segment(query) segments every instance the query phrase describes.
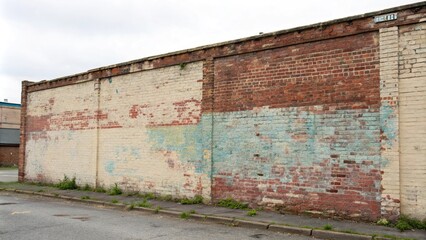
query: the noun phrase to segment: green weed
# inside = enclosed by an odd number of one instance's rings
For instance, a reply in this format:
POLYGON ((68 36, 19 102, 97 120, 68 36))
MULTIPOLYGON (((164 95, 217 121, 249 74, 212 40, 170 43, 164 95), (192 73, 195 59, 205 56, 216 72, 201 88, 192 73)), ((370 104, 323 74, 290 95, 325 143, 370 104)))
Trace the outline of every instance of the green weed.
POLYGON ((188 63, 180 63, 179 67, 180 65, 180 70, 186 69, 185 68, 187 64, 188 63))
POLYGON ((199 195, 197 195, 193 198, 184 198, 180 200, 180 203, 186 205, 198 204, 202 203, 203 199, 203 197, 199 195))
POLYGON ((74 177, 71 179, 67 177, 69 176, 64 175, 64 177, 57 185, 56 183, 56 187, 62 190, 75 189, 79 188, 78 187, 76 183, 76 178, 74 177))
POLYGON ((218 206, 234 209, 246 209, 248 208, 248 204, 247 203, 243 203, 235 200, 231 198, 225 198, 227 199, 223 199, 218 202, 218 206))
POLYGON ((90 196, 86 196, 88 195, 84 196, 81 196, 82 201, 83 200, 90 199, 90 196))
POLYGON ((190 217, 190 213, 186 212, 182 212, 180 215, 180 218, 184 219, 188 219, 190 217))
POLYGON ((158 205, 155 209, 155 213, 158 214, 161 209, 160 205, 159 207, 158 205))
POLYGON ((150 208, 152 207, 151 203, 147 202, 147 199, 144 199, 144 200, 138 203, 137 202, 137 206, 146 208, 150 208))
POLYGON ((351 230, 343 230, 340 232, 348 233, 352 234, 365 235, 365 234, 351 230))
POLYGON ((121 189, 116 182, 108 191, 107 193, 110 195, 120 195, 122 194, 122 190, 121 189))
POLYGON ((382 226, 389 226, 390 224, 390 223, 387 219, 383 218, 380 219, 375 223, 382 226))
POLYGON ((119 202, 117 199, 112 199, 111 202, 115 204, 119 202))
POLYGON ((330 224, 327 224, 323 226, 323 229, 326 230, 332 230, 333 228, 334 227, 330 224))
POLYGON ((158 200, 167 201, 173 201, 173 199, 172 195, 162 195, 157 197, 158 200))
POLYGON ((92 191, 102 193, 106 193, 107 191, 103 186, 99 186, 97 187, 92 191))
POLYGON ((128 197, 136 196, 140 196, 140 194, 136 191, 132 191, 130 192, 126 192, 125 196, 130 196, 128 197))
POLYGON ((81 189, 81 190, 86 191, 92 191, 92 189, 90 185, 86 183, 81 189))
POLYGON ((252 209, 248 211, 247 212, 247 216, 253 216, 257 215, 257 213, 256 209, 252 209))
POLYGON ((140 196, 148 200, 155 199, 157 198, 155 194, 153 193, 143 193, 145 194, 141 194, 140 196))
POLYGON ((411 218, 405 215, 401 215, 396 224, 395 227, 401 231, 409 230, 414 229, 421 229, 426 230, 426 219, 423 220, 423 221, 413 218, 411 218))

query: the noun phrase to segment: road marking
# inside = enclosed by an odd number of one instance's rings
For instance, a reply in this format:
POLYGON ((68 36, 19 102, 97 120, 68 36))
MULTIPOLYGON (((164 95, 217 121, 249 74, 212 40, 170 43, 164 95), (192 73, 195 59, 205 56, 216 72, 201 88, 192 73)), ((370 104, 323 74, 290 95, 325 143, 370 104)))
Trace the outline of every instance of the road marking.
POLYGON ((21 212, 12 212, 11 215, 22 214, 27 214, 31 212, 29 211, 23 211, 21 212))

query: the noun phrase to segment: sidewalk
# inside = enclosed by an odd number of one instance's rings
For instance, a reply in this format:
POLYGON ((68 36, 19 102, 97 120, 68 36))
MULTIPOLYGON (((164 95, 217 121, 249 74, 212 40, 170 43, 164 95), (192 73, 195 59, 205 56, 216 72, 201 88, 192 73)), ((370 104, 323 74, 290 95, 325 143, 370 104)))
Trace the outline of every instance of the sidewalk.
POLYGON ((394 228, 380 226, 373 224, 354 222, 354 221, 314 218, 307 216, 287 215, 266 211, 257 211, 257 215, 253 216, 247 216, 247 210, 231 209, 203 204, 185 205, 170 201, 148 200, 149 208, 145 208, 137 207, 136 203, 142 202, 143 198, 134 196, 118 195, 112 196, 105 193, 101 193, 89 191, 73 190, 60 190, 54 187, 15 183, 0 183, 0 191, 14 192, 37 195, 87 203, 101 205, 130 210, 138 210, 184 218, 189 218, 197 220, 220 223, 238 227, 261 228, 279 232, 290 233, 312 236, 323 239, 426 239, 426 231, 422 230, 409 231, 401 232, 394 228), (325 225, 331 226, 333 230, 323 230, 325 225))

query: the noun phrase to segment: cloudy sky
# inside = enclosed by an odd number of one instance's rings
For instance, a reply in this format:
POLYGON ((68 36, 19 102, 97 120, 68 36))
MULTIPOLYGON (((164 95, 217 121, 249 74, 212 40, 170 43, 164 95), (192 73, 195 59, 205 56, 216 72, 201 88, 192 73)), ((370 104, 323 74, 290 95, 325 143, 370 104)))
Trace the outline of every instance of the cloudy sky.
POLYGON ((46 80, 81 72, 94 68, 158 54, 255 35, 261 32, 271 32, 384 9, 421 1, 399 0, 315 0, 284 1, 280 0, 234 0, 218 0, 212 1, 190 0, 164 0, 158 1, 130 0, 0 0, 0 101, 7 99, 11 102, 20 103, 21 80, 37 81, 46 80))

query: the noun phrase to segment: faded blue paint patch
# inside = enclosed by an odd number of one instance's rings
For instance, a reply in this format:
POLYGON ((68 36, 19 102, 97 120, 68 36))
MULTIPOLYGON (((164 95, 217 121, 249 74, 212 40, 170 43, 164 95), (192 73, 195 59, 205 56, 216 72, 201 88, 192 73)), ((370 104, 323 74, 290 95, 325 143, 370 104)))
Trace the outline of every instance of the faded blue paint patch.
POLYGON ((151 145, 151 150, 155 151, 176 152, 180 162, 184 164, 190 164, 194 166, 196 173, 209 173, 209 167, 204 155, 205 149, 210 150, 209 145, 211 132, 208 131, 208 127, 211 123, 208 116, 206 116, 196 125, 161 126, 157 127, 151 127, 147 128, 147 131, 151 145), (203 121, 207 121, 204 124, 203 121))
POLYGON ((140 148, 132 147, 131 146, 130 151, 131 155, 136 158, 139 159, 141 159, 141 154, 140 150, 141 150, 140 148))
POLYGON ((128 168, 129 164, 133 161, 142 161, 141 152, 142 149, 140 147, 132 146, 115 146, 111 151, 108 157, 108 159, 104 164, 104 168, 107 173, 112 176, 126 176, 139 177, 138 174, 139 169, 128 168))
MULTIPOLYGON (((323 164, 329 166, 323 168, 323 176, 331 176, 332 166, 346 167, 344 160, 350 160, 359 163, 366 161, 373 161, 372 165, 365 165, 362 170, 366 172, 378 167, 381 160, 380 155, 380 137, 379 113, 366 110, 339 110, 334 113, 319 114, 307 111, 302 111, 295 107, 283 109, 263 109, 259 112, 250 111, 219 113, 214 113, 213 156, 213 175, 227 179, 235 177, 242 179, 246 178, 263 180, 272 179, 278 179, 284 183, 304 180, 305 173, 299 173, 291 168, 306 169, 323 164), (277 171, 277 167, 284 170, 277 171)), ((330 179, 319 179, 317 184, 328 185, 330 179)))
POLYGON ((398 133, 397 125, 397 121, 395 115, 395 111, 393 107, 385 104, 380 107, 380 122, 382 133, 382 141, 386 141, 384 142, 390 147, 393 145, 398 133))
POLYGON ((113 150, 115 161, 126 163, 130 160, 141 160, 141 151, 140 147, 130 146, 115 146, 113 150))
POLYGON ((107 161, 104 166, 105 171, 110 174, 110 175, 114 173, 115 167, 116 169, 115 162, 113 161, 107 161))
MULTIPOLYGON (((381 105, 380 110, 380 115, 381 137, 381 145, 382 149, 389 149, 393 147, 393 146, 396 142, 398 134, 398 128, 396 115, 394 107, 391 106, 387 103, 385 102, 381 105)), ((383 157, 381 162, 381 166, 382 168, 386 167, 389 163, 389 160, 385 157, 383 157)))

